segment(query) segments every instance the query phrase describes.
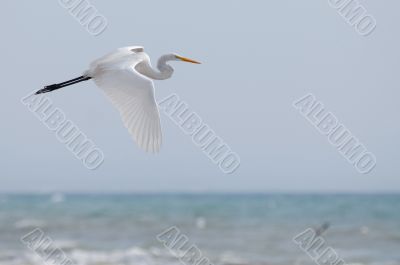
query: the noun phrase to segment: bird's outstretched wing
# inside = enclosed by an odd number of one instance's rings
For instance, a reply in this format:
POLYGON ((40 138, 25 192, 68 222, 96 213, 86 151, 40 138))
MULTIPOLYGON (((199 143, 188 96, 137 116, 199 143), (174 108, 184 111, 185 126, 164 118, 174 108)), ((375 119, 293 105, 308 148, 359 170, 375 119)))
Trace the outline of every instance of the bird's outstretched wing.
POLYGON ((116 69, 108 69, 94 78, 96 85, 102 89, 120 113, 124 124, 138 145, 147 152, 158 152, 162 143, 162 137, 159 113, 155 99, 153 82, 136 71, 132 65, 126 65, 116 69))

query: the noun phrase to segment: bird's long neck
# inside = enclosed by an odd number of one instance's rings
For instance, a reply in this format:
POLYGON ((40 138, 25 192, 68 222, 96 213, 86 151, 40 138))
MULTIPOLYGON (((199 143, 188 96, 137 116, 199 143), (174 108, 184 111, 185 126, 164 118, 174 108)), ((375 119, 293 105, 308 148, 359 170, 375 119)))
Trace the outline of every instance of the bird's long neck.
POLYGON ((174 59, 169 55, 164 55, 159 58, 159 59, 157 63, 157 69, 155 69, 149 64, 151 63, 146 62, 137 66, 137 70, 141 73, 152 79, 158 80, 162 80, 170 78, 172 75, 174 70, 173 69, 167 62, 174 59))

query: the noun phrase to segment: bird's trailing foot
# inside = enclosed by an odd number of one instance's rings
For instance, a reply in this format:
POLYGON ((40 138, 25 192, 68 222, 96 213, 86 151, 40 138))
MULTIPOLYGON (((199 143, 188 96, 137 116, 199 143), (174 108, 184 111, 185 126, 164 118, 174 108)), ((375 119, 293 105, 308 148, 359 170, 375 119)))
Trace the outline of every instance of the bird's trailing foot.
POLYGON ((46 86, 42 89, 39 90, 35 93, 36 95, 39 94, 50 92, 52 91, 60 88, 58 84, 54 84, 52 85, 46 86))

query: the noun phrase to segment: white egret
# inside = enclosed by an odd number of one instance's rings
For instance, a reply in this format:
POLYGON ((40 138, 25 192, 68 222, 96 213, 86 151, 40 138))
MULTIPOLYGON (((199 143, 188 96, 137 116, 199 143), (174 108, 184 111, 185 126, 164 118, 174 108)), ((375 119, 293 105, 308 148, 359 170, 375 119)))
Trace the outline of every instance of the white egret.
POLYGON ((114 106, 118 109, 125 125, 135 141, 141 148, 148 152, 158 152, 161 146, 162 141, 162 137, 159 113, 154 94, 154 89, 153 80, 163 80, 171 77, 174 70, 167 62, 170 61, 181 61, 199 64, 199 62, 174 54, 167 54, 160 57, 157 64, 157 69, 153 69, 151 65, 149 56, 145 53, 143 47, 137 46, 130 46, 121 48, 94 61, 90 65, 89 70, 85 71, 82 76, 60 83, 47 86, 35 93, 38 94, 49 92, 64 87, 88 80, 93 79, 96 85, 102 89, 111 101, 114 106))

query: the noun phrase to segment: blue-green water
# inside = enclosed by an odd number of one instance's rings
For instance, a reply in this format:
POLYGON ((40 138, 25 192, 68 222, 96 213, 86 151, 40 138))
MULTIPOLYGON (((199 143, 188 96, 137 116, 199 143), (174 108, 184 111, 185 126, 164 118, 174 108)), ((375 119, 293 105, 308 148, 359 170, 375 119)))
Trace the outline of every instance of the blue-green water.
POLYGON ((142 195, 94 195, 45 194, 41 195, 0 195, 0 265, 18 264, 44 264, 42 260, 20 241, 20 237, 38 227, 77 264, 93 265, 98 264, 157 265, 182 264, 155 237, 170 226, 175 226, 189 238, 189 242, 196 245, 213 264, 314 264, 312 260, 293 243, 292 238, 309 227, 317 227, 324 222, 330 222, 330 227, 323 235, 327 245, 335 249, 347 264, 400 264, 400 195, 281 195, 277 194, 235 195, 212 194, 202 195, 180 195, 164 194, 142 195))

